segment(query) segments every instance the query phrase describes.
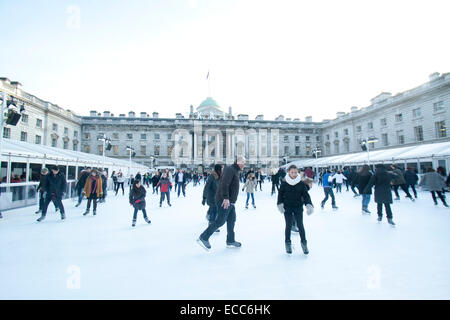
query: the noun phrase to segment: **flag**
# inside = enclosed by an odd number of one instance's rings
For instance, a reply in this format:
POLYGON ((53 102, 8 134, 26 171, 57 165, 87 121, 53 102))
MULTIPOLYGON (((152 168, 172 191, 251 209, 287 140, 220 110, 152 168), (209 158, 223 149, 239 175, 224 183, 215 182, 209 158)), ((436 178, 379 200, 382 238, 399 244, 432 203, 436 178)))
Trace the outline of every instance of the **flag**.
POLYGON ((210 78, 209 77, 209 71, 208 71, 206 79, 210 78))

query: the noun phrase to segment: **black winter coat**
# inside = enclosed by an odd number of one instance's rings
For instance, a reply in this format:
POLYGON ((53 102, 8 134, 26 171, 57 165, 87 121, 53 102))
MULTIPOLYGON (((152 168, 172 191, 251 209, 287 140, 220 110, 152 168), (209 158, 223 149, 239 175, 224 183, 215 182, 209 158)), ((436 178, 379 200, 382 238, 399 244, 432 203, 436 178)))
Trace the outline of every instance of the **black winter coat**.
POLYGON ((309 188, 303 181, 299 181, 296 185, 292 185, 288 184, 284 178, 281 183, 280 189, 278 195, 277 204, 283 204, 285 208, 289 207, 290 208, 303 208, 303 205, 310 204, 312 205, 311 199, 308 192, 309 188))
MULTIPOLYGON (((89 175, 90 175, 89 172, 85 171, 81 174, 81 175, 76 184, 76 189, 81 190, 84 188, 86 181, 89 175)), ((47 174, 47 175, 48 176, 50 173, 47 174)))
POLYGON ((215 197, 217 190, 220 178, 218 174, 214 171, 208 177, 205 184, 203 192, 203 199, 205 199, 208 206, 211 206, 216 205, 215 197))
POLYGON ((152 184, 152 185, 156 187, 156 186, 158 183, 160 179, 160 176, 156 175, 155 175, 151 178, 152 184))
POLYGON ((46 175, 41 174, 40 177, 40 181, 38 186, 37 189, 38 190, 42 192, 46 191, 45 190, 45 187, 47 182, 46 178, 48 174, 46 175))
POLYGON ((146 195, 146 191, 145 187, 142 185, 138 188, 133 187, 130 192, 129 195, 129 201, 132 206, 136 209, 141 210, 145 209, 146 205, 145 199, 146 195))
POLYGON ((407 185, 413 185, 417 184, 419 178, 418 177, 416 173, 410 170, 407 170, 404 175, 405 180, 407 185))
POLYGON ((240 181, 239 176, 240 167, 235 163, 230 166, 226 166, 223 171, 222 175, 220 179, 216 194, 216 201, 221 204, 224 199, 228 199, 232 203, 236 203, 239 192, 239 185, 240 181))
POLYGON ((67 186, 65 175, 61 172, 59 172, 55 175, 51 172, 46 175, 46 182, 45 189, 44 189, 47 194, 47 197, 51 196, 52 193, 55 193, 57 198, 62 198, 63 193, 65 193, 67 186))
POLYGON ((365 190, 365 189, 369 182, 372 176, 372 173, 369 173, 369 174, 365 176, 358 174, 356 178, 355 179, 355 184, 356 184, 359 191, 359 194, 372 194, 372 189, 370 188, 367 190, 365 190))
POLYGON ((377 168, 374 175, 373 174, 371 178, 364 190, 364 193, 367 194, 372 187, 375 186, 375 203, 393 203, 391 187, 391 183, 397 176, 391 172, 389 172, 383 168, 377 168))

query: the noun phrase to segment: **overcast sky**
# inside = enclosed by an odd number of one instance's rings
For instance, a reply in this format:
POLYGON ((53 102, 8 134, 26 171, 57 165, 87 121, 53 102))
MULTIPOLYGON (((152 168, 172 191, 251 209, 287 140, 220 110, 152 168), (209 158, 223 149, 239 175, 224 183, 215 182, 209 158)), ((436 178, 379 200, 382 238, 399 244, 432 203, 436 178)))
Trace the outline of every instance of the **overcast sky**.
POLYGON ((197 107, 208 94, 206 75, 210 70, 211 96, 227 111, 231 105, 235 114, 265 115, 265 119, 273 119, 280 114, 293 118, 311 115, 314 121, 335 117, 338 111, 349 112, 351 106, 363 107, 370 104, 370 99, 384 91, 396 93, 413 88, 427 81, 429 74, 450 72, 450 1, 330 1, 162 0, 158 1, 124 0, 67 1, 63 0, 0 0, 0 27, 2 31, 0 57, 0 76, 21 82, 25 91, 86 116, 91 109, 100 112, 108 110, 116 115, 130 111, 159 112, 161 117, 174 117, 176 112, 187 113, 191 104, 197 107))

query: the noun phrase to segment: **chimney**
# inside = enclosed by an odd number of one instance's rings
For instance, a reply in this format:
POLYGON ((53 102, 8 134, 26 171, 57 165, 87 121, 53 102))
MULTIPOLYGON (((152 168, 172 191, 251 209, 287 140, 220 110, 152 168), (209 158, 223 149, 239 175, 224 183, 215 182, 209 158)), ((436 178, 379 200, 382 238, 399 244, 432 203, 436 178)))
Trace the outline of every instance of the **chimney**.
POLYGON ((238 116, 238 120, 248 120, 248 115, 243 114, 239 114, 238 116))
POLYGON ((193 105, 190 105, 190 114, 193 114, 193 105))
POLYGON ((11 81, 11 85, 15 87, 17 89, 21 90, 22 86, 22 84, 20 82, 16 81, 11 81))
MULTIPOLYGON (((433 81, 439 78, 440 75, 439 72, 434 72, 436 73, 431 73, 433 74, 429 75, 429 81, 433 81)), ((12 81, 11 84, 13 83, 12 81)))
POLYGON ((96 117, 97 116, 97 112, 95 111, 90 111, 90 116, 92 117, 96 117))
POLYGON ((352 113, 358 111, 358 107, 357 106, 353 106, 352 105, 351 110, 352 113))
POLYGON ((257 115, 255 119, 256 120, 264 120, 264 115, 257 115))
POLYGON ((104 111, 103 113, 103 117, 109 117, 110 116, 110 112, 108 111, 104 111))
POLYGON ((176 113, 176 119, 183 119, 183 117, 181 113, 176 113))
POLYGON ((125 117, 127 115, 123 114, 119 114, 119 117, 125 117))
POLYGON ((143 118, 147 117, 147 113, 145 112, 140 112, 140 117, 143 118))
POLYGON ((277 121, 284 121, 284 116, 282 115, 280 115, 276 118, 274 119, 277 121))
POLYGON ((294 121, 295 122, 299 122, 301 120, 298 118, 294 118, 293 122, 294 121))
POLYGON ((159 113, 157 112, 153 112, 152 116, 153 116, 154 119, 158 119, 159 117, 159 113))
POLYGON ((129 118, 130 117, 131 119, 131 117, 135 117, 135 112, 131 111, 128 113, 129 118))
POLYGON ((312 116, 307 116, 306 118, 305 116, 305 121, 308 122, 312 122, 312 116))
POLYGON ((229 112, 228 112, 231 116, 232 114, 232 108, 233 107, 229 106, 229 112))
POLYGON ((338 118, 339 118, 345 115, 345 112, 338 112, 336 113, 337 117, 338 118))

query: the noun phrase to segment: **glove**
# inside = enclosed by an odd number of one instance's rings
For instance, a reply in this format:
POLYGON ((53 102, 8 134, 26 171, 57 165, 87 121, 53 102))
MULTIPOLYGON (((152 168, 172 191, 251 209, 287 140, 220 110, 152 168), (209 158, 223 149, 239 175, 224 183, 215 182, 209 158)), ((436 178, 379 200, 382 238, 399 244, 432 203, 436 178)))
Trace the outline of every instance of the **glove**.
POLYGON ((141 202, 141 201, 142 200, 138 199, 134 202, 137 204, 141 202))
POLYGON ((202 203, 203 207, 206 203, 206 199, 204 198, 203 198, 202 203))
POLYGON ((279 204, 277 205, 279 212, 280 210, 280 213, 284 214, 285 210, 284 209, 284 205, 283 204, 279 204))
POLYGON ((310 204, 307 204, 306 207, 307 211, 307 215, 311 215, 314 211, 314 207, 310 204))

